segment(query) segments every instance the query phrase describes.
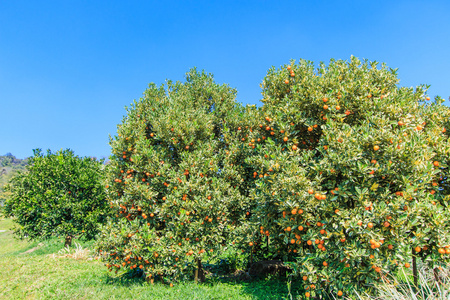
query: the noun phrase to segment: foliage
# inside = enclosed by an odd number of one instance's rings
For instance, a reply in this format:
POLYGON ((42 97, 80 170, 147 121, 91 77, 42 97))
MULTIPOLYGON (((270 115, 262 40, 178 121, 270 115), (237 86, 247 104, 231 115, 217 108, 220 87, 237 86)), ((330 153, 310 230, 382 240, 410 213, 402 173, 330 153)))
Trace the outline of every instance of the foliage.
POLYGON ((4 187, 9 180, 19 171, 25 171, 25 168, 28 163, 28 158, 24 159, 19 159, 10 153, 5 154, 7 155, 0 156, 0 212, 4 202, 8 197, 9 193, 4 190, 4 187))
POLYGON ((242 163, 241 157, 245 156, 248 150, 233 143, 237 136, 241 138, 241 119, 253 120, 247 116, 252 113, 252 108, 243 108, 235 103, 235 91, 228 86, 216 84, 211 75, 193 69, 187 74, 185 83, 168 81, 166 86, 158 87, 152 83, 145 92, 144 96, 129 109, 123 123, 118 126, 118 135, 111 140, 112 154, 108 168, 107 182, 108 197, 115 216, 104 227, 98 243, 98 250, 108 255, 108 268, 117 272, 120 268, 145 270, 147 276, 164 275, 174 280, 191 275, 194 269, 201 269, 201 260, 215 258, 238 233, 237 227, 248 217, 249 206, 248 199, 249 183, 246 179, 251 175, 250 167, 242 163))
POLYGON ((302 280, 305 297, 341 296, 350 294, 352 290, 373 292, 375 285, 387 274, 395 274, 400 266, 411 267, 421 258, 432 269, 446 263, 450 257, 450 219, 448 170, 450 146, 447 132, 450 110, 438 96, 430 104, 426 85, 415 89, 399 87, 396 71, 385 66, 352 57, 349 62, 331 60, 328 66, 322 63, 316 69, 312 62, 304 61, 270 69, 262 84, 263 106, 259 108, 248 106, 244 108, 234 102, 235 91, 224 85, 220 86, 213 82, 212 76, 193 70, 187 74, 185 83, 167 83, 167 88, 150 85, 143 98, 132 106, 111 143, 113 153, 108 171, 108 196, 115 215, 103 229, 98 248, 107 258, 109 270, 144 270, 150 276, 166 276, 172 280, 189 276, 203 259, 216 259, 228 244, 249 257, 249 262, 259 259, 282 259, 292 270, 291 275, 302 280))
POLYGON ((396 70, 389 69, 383 64, 379 69, 376 62, 361 62, 353 56, 350 62, 332 60, 328 66, 321 64, 316 70, 311 62, 304 61, 270 69, 262 84, 263 104, 262 111, 265 118, 260 120, 259 130, 254 130, 250 137, 261 141, 257 146, 261 153, 252 159, 260 175, 253 193, 254 201, 259 204, 252 214, 253 224, 260 233, 259 240, 267 240, 268 248, 263 250, 275 257, 281 257, 304 282, 305 297, 333 294, 338 296, 355 289, 369 292, 384 274, 397 272, 398 265, 410 266, 411 252, 415 258, 426 259, 432 268, 449 260, 450 240, 449 230, 450 218, 448 168, 450 146, 447 133, 450 111, 438 96, 432 104, 427 104, 426 87, 410 88, 399 88, 396 70))
POLYGON ((101 181, 103 162, 87 157, 78 157, 70 150, 60 150, 53 154, 49 149, 45 156, 40 149, 36 149, 27 168, 27 172, 20 172, 12 178, 6 188, 10 193, 10 197, 5 201, 4 214, 8 217, 12 217, 18 225, 15 229, 16 234, 22 238, 27 237, 31 239, 44 239, 54 236, 68 236, 81 235, 87 239, 93 238, 98 231, 98 224, 105 221, 107 215, 105 193, 101 181))

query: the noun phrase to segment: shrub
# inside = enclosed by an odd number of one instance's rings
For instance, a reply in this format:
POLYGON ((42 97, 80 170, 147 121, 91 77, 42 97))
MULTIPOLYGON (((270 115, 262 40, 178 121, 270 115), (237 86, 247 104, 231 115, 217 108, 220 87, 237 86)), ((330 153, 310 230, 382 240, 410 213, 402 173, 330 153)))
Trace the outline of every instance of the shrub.
POLYGON ((305 296, 320 297, 329 294, 340 297, 353 289, 370 293, 383 276, 397 272, 399 266, 412 266, 416 275, 416 259, 423 259, 433 269, 445 263, 450 257, 448 160, 450 148, 447 131, 450 111, 439 97, 429 104, 425 85, 415 89, 398 87, 396 71, 374 62, 362 62, 353 57, 349 62, 332 60, 328 66, 321 64, 317 70, 311 62, 304 61, 270 69, 262 84, 263 104, 262 108, 242 107, 234 102, 235 90, 214 83, 212 76, 192 70, 187 74, 185 83, 168 81, 166 88, 151 84, 144 97, 130 108, 111 143, 113 153, 108 174, 108 195, 114 216, 103 229, 97 248, 106 256, 108 269, 144 270, 149 277, 158 275, 178 279, 189 275, 195 269, 200 272, 202 259, 216 258, 227 244, 249 255, 249 259, 281 258, 304 283, 305 296))
POLYGON ((233 238, 237 226, 246 216, 249 204, 246 196, 249 190, 247 178, 252 172, 242 160, 248 150, 234 146, 233 140, 238 136, 245 139, 240 126, 244 116, 251 114, 252 108, 243 108, 235 103, 235 91, 228 86, 215 84, 212 76, 192 69, 186 76, 186 82, 168 82, 160 87, 150 84, 143 97, 127 110, 127 115, 118 127, 118 135, 111 139, 112 154, 107 177, 108 198, 115 215, 104 227, 97 245, 97 250, 107 255, 107 267, 111 270, 144 270, 148 278, 159 276, 168 277, 171 281, 191 275, 193 270, 197 270, 197 277, 201 280, 202 260, 216 257, 233 238))
POLYGON ((304 61, 270 69, 262 84, 263 103, 261 125, 248 138, 262 141, 256 146, 261 152, 253 158, 259 174, 253 194, 253 202, 260 204, 251 212, 255 231, 259 231, 259 240, 269 247, 259 249, 284 260, 303 281, 308 297, 328 294, 341 295, 352 289, 368 291, 384 274, 397 272, 398 266, 414 266, 416 258, 427 259, 433 268, 449 260, 450 240, 449 229, 450 219, 448 169, 450 146, 447 133, 450 111, 439 97, 428 105, 425 85, 415 89, 398 87, 396 70, 389 69, 383 64, 379 69, 376 62, 361 62, 353 56, 350 62, 332 60, 328 66, 320 64, 317 71, 311 62, 304 61))
POLYGON ((10 196, 5 202, 4 213, 6 217, 12 217, 17 224, 14 232, 21 238, 27 237, 31 239, 45 239, 54 236, 66 236, 66 243, 70 244, 72 237, 80 235, 87 239, 92 239, 98 232, 98 225, 106 219, 107 205, 103 186, 101 180, 101 174, 103 166, 102 161, 98 161, 89 157, 78 157, 70 150, 63 150, 52 153, 49 149, 45 156, 40 149, 36 149, 25 172, 20 172, 12 178, 7 186, 10 196))

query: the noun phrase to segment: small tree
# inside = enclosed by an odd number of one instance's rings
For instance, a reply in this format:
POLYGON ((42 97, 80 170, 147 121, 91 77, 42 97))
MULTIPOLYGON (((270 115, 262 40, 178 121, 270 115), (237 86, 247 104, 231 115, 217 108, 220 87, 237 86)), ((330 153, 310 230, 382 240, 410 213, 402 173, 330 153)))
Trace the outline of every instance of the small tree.
POLYGON ((322 64, 316 70, 311 62, 292 63, 279 69, 271 68, 263 82, 263 115, 259 131, 254 131, 250 138, 261 139, 261 155, 255 157, 255 166, 260 166, 260 173, 268 174, 257 180, 253 198, 260 204, 252 213, 252 219, 263 237, 267 236, 270 253, 283 259, 303 279, 306 297, 333 294, 339 296, 353 289, 369 291, 375 282, 388 273, 396 273, 399 266, 415 267, 416 259, 421 258, 433 267, 450 259, 450 212, 448 182, 448 169, 450 146, 447 129, 450 111, 439 97, 429 105, 425 86, 414 89, 397 87, 396 71, 367 61, 363 63, 353 57, 350 62, 332 60, 328 66, 322 64))
POLYGON ((171 280, 188 276, 195 270, 196 280, 201 279, 202 260, 215 257, 231 241, 230 237, 248 210, 245 194, 248 189, 245 178, 250 172, 242 160, 244 148, 233 148, 235 138, 246 139, 239 122, 253 110, 243 108, 235 103, 235 90, 226 85, 217 85, 211 75, 193 69, 187 74, 185 83, 167 81, 167 87, 151 84, 140 101, 134 103, 124 120, 118 127, 118 135, 111 140, 112 152, 107 178, 108 197, 114 210, 114 216, 103 229, 98 244, 99 251, 107 254, 107 267, 111 270, 144 270, 148 277, 165 276, 171 280))
POLYGON ((15 232, 20 238, 45 239, 54 236, 64 236, 66 240, 66 245, 70 245, 72 238, 79 233, 86 239, 91 239, 98 233, 98 225, 106 219, 107 204, 103 186, 101 182, 103 165, 102 161, 98 161, 89 157, 78 157, 70 150, 63 150, 53 153, 49 150, 45 156, 40 149, 36 149, 25 172, 20 172, 12 178, 6 188, 11 194, 5 202, 4 211, 5 217, 12 217, 17 224, 15 232))

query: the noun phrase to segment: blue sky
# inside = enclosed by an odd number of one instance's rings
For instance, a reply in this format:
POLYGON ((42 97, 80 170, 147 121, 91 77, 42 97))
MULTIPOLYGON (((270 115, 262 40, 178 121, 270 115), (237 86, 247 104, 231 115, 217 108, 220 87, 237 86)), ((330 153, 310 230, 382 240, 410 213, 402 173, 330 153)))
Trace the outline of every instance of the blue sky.
POLYGON ((430 84, 429 96, 438 95, 448 100, 450 93, 450 1, 214 1, 42 1, 0 0, 0 155, 10 152, 20 158, 31 156, 34 148, 57 150, 68 147, 81 156, 107 157, 110 153, 109 134, 114 135, 128 105, 135 99, 139 99, 150 82, 161 84, 167 79, 183 80, 185 73, 194 66, 214 74, 217 83, 226 83, 238 90, 238 101, 245 104, 258 104, 261 97, 259 85, 270 67, 288 63, 290 59, 328 62, 331 58, 348 60, 351 56, 384 62, 390 67, 399 69, 400 85, 409 87, 421 84, 430 84))

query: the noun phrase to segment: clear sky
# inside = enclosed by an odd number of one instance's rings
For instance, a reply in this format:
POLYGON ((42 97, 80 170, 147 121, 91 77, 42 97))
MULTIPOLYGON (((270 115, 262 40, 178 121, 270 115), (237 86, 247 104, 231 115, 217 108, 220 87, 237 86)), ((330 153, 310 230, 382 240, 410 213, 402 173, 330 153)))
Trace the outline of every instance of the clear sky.
POLYGON ((385 62, 390 68, 399 68, 400 85, 409 87, 421 84, 430 84, 429 96, 438 95, 448 100, 450 93, 450 1, 416 1, 412 0, 380 1, 267 1, 263 0, 253 1, 112 1, 78 0, 42 1, 0 0, 0 156, 10 152, 20 158, 31 156, 34 148, 57 150, 68 147, 81 156, 109 157, 110 153, 109 134, 114 135, 128 105, 135 99, 139 99, 150 82, 161 84, 167 79, 183 80, 185 73, 194 66, 214 74, 216 82, 228 84, 238 90, 238 101, 245 104, 260 104, 260 85, 269 67, 288 63, 290 59, 328 62, 331 58, 348 60, 352 54, 358 58, 385 62))

